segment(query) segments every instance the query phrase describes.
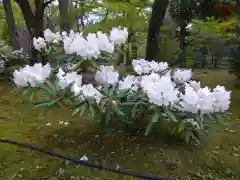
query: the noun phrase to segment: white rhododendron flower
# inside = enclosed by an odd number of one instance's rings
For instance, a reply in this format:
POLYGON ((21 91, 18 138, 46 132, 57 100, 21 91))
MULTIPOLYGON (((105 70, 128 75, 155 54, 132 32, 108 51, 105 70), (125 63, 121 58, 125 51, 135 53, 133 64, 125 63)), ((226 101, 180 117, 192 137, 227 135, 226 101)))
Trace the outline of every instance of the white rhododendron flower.
POLYGON ((141 77, 141 86, 144 91, 147 91, 148 88, 151 88, 152 85, 160 81, 160 77, 159 75, 155 73, 151 73, 150 75, 145 75, 141 77))
POLYGON ((137 77, 129 75, 124 79, 119 81, 118 84, 118 89, 121 90, 126 90, 131 89, 135 91, 138 89, 137 84, 137 77))
POLYGON ((224 87, 218 86, 213 90, 213 92, 207 87, 201 88, 196 91, 195 89, 188 84, 186 84, 185 89, 185 93, 180 96, 181 101, 180 102, 181 106, 183 106, 179 110, 193 113, 197 113, 199 111, 203 114, 211 113, 216 112, 223 112, 229 109, 230 101, 230 92, 226 91, 224 87))
POLYGON ((63 39, 67 37, 68 35, 66 31, 63 31, 61 34, 61 35, 63 38, 63 39))
POLYGON ((48 43, 52 43, 56 38, 56 35, 49 29, 45 29, 44 32, 44 38, 48 43))
POLYGON ((205 87, 198 90, 199 99, 199 102, 200 110, 202 114, 211 113, 213 112, 214 104, 214 97, 210 89, 211 88, 205 87))
POLYGON ((173 77, 174 81, 178 83, 184 83, 190 80, 192 76, 192 71, 190 70, 182 70, 178 69, 174 72, 173 77))
POLYGON ((152 69, 151 68, 149 65, 149 62, 143 59, 139 59, 141 60, 132 60, 132 65, 135 71, 138 75, 146 74, 150 73, 152 69))
POLYGON ((61 36, 60 32, 56 32, 55 35, 55 40, 59 41, 58 42, 63 40, 62 36, 61 36))
POLYGON ((211 113, 216 112, 224 112, 228 110, 229 109, 230 101, 230 92, 225 90, 225 88, 221 86, 218 86, 211 91, 208 87, 203 88, 199 88, 198 91, 188 84, 186 84, 185 88, 185 92, 184 96, 182 93, 181 97, 181 101, 180 103, 182 107, 181 110, 193 113, 197 113, 198 109, 203 114, 211 113))
POLYGON ((28 66, 28 65, 23 68, 19 70, 15 70, 13 74, 14 78, 13 79, 14 83, 19 87, 25 87, 29 85, 33 87, 35 87, 43 83, 50 75, 52 70, 49 64, 44 65, 46 66, 41 65, 43 64, 37 63, 33 65, 35 66, 28 66))
MULTIPOLYGON (((149 77, 148 79, 146 75, 145 78, 142 79, 142 84, 143 88, 148 96, 149 102, 159 106, 170 106, 174 104, 179 101, 178 97, 179 91, 175 88, 175 84, 173 83, 169 77, 163 76, 160 78, 156 78, 151 80, 153 81, 148 81, 149 77)), ((153 77, 156 76, 155 74, 153 77)))
POLYGON ((74 50, 72 48, 72 44, 73 40, 71 38, 67 37, 66 36, 63 40, 63 44, 64 50, 66 54, 73 54, 74 52, 74 50))
POLYGON ((64 89, 70 85, 73 85, 71 84, 76 83, 80 85, 82 84, 82 76, 77 74, 76 72, 72 72, 66 73, 60 68, 56 76, 57 76, 58 80, 58 82, 57 82, 60 88, 63 89, 64 89))
POLYGON ((35 49, 41 52, 41 50, 45 48, 46 46, 45 40, 43 38, 39 37, 38 38, 34 37, 33 40, 33 45, 35 49))
POLYGON ((159 63, 155 61, 150 61, 150 62, 143 59, 138 59, 140 60, 133 60, 132 63, 133 68, 138 75, 147 74, 151 73, 152 72, 157 72, 155 73, 161 72, 167 69, 168 67, 168 63, 164 62, 159 62, 159 63))
POLYGON ((83 100, 90 99, 95 100, 97 104, 99 104, 103 96, 102 95, 92 84, 85 84, 87 85, 83 85, 81 88, 81 93, 80 98, 83 100))
POLYGON ((123 30, 119 28, 113 28, 110 33, 110 40, 116 45, 120 45, 126 42, 126 41, 128 37, 128 32, 126 28, 123 29, 123 30))
POLYGON ((149 65, 153 72, 160 72, 166 70, 168 67, 168 63, 166 62, 159 62, 159 63, 155 61, 151 61, 150 63, 149 61, 149 65))
POLYGON ((231 93, 230 91, 226 91, 225 87, 223 86, 217 86, 217 87, 213 89, 213 95, 215 100, 214 105, 214 111, 217 112, 224 112, 228 110, 230 105, 230 97, 231 93))
POLYGON ((113 53, 114 51, 114 44, 111 42, 110 41, 107 35, 101 32, 97 32, 98 41, 98 45, 101 52, 102 51, 109 53, 113 53))
POLYGON ((70 30, 69 35, 70 38, 73 39, 77 36, 76 35, 80 34, 78 33, 76 33, 72 30, 70 30))
POLYGON ((189 83, 192 88, 196 91, 198 91, 201 87, 201 86, 200 82, 192 81, 189 82, 189 83))
POLYGON ((63 42, 64 44, 64 49, 67 54, 71 54, 75 53, 80 56, 84 59, 86 60, 97 59, 100 54, 100 52, 98 46, 98 39, 97 39, 95 34, 90 34, 87 36, 87 40, 83 38, 82 34, 76 33, 75 35, 74 33, 74 38, 69 36, 69 37, 64 38, 63 42))
POLYGON ((100 66, 100 70, 97 71, 95 76, 95 80, 99 83, 103 85, 116 85, 114 84, 118 83, 119 77, 119 73, 115 70, 113 66, 100 66))
MULTIPOLYGON (((114 45, 118 45, 124 43, 128 36, 127 28, 122 30, 118 28, 114 28, 111 32, 110 38, 105 34, 101 32, 97 32, 97 34, 91 33, 86 36, 86 38, 84 38, 82 33, 74 33, 72 30, 69 35, 65 34, 62 34, 62 36, 64 47, 66 54, 73 54, 75 53, 83 58, 83 59, 88 60, 96 59, 100 56, 101 52, 113 53, 114 51, 114 45)), ((55 39, 58 39, 56 34, 53 35, 55 35, 55 39)), ((49 30, 48 32, 47 30, 48 34, 50 34, 49 30)))
POLYGON ((180 97, 181 101, 179 103, 181 107, 179 107, 179 110, 187 112, 196 113, 197 113, 200 108, 199 101, 199 97, 197 92, 188 84, 186 84, 185 87, 185 92, 184 94, 180 94, 180 97))

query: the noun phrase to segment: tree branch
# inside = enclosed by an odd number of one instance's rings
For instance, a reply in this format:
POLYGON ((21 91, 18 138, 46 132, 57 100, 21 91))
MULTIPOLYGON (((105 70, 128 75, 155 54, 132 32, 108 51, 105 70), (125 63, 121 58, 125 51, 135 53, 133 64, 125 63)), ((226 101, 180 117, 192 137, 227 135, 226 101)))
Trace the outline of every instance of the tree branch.
POLYGON ((17 3, 21 10, 23 14, 24 18, 26 24, 30 34, 32 33, 31 30, 32 27, 33 29, 34 25, 34 19, 35 17, 33 13, 30 5, 28 0, 15 0, 16 4, 17 3))

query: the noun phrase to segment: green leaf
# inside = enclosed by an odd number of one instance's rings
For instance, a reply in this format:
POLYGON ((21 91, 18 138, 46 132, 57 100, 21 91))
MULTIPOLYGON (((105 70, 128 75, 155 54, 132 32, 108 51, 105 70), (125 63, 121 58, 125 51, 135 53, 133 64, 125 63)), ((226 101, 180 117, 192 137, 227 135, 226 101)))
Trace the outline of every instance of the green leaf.
POLYGON ((112 109, 111 105, 107 105, 105 114, 105 118, 106 124, 110 124, 109 123, 111 119, 111 113, 112 109))
POLYGON ((76 70, 79 69, 80 65, 81 66, 83 62, 83 60, 79 60, 72 68, 72 70, 76 70))
POLYGON ((115 87, 111 87, 109 90, 109 96, 111 96, 112 97, 116 89, 115 87))
POLYGON ((158 122, 161 116, 160 112, 155 112, 152 116, 151 120, 146 128, 145 132, 145 136, 147 136, 151 131, 154 124, 158 122))
POLYGON ((45 100, 47 101, 43 101, 36 103, 34 103, 34 107, 37 108, 42 108, 48 106, 50 102, 49 100, 45 100))
POLYGON ((123 106, 133 106, 137 103, 136 102, 132 102, 128 101, 129 102, 124 102, 120 104, 123 106))
POLYGON ((142 102, 140 101, 138 102, 133 106, 132 113, 132 118, 135 117, 139 106, 142 102))
POLYGON ((73 115, 75 115, 80 112, 81 109, 84 103, 85 102, 76 102, 74 103, 73 104, 73 105, 75 108, 72 114, 73 115))
POLYGON ((151 121, 150 121, 147 127, 146 126, 145 135, 146 136, 151 132, 152 128, 155 123, 151 121))
POLYGON ((25 89, 22 94, 22 95, 24 98, 28 98, 35 90, 35 88, 28 87, 30 88, 25 89))
POLYGON ((63 98, 58 98, 54 100, 49 102, 48 107, 53 107, 51 106, 57 105, 57 103, 63 98))
POLYGON ((52 84, 53 83, 48 80, 46 82, 46 83, 49 88, 54 95, 58 94, 57 93, 57 90, 56 87, 52 84))
POLYGON ((43 95, 45 92, 45 94, 49 94, 53 95, 53 93, 52 93, 50 88, 45 84, 42 84, 40 87, 40 94, 42 90, 43 95))
POLYGON ((89 112, 92 117, 96 116, 95 115, 95 112, 93 107, 90 103, 89 105, 89 112))
POLYGON ((114 106, 112 108, 115 113, 119 116, 124 116, 124 114, 118 107, 114 106))
POLYGON ((82 107, 79 107, 75 108, 75 109, 72 114, 73 116, 80 112, 81 108, 82 107))
POLYGON ((88 107, 88 103, 84 103, 84 104, 81 108, 80 114, 78 115, 83 116, 85 114, 88 107))
POLYGON ((186 132, 184 138, 186 143, 188 144, 190 139, 190 133, 188 132, 186 132))
POLYGON ((29 99, 31 103, 32 102, 34 97, 35 97, 36 93, 36 90, 32 91, 33 92, 29 95, 29 99))
POLYGON ((220 114, 216 114, 216 120, 220 123, 224 123, 225 122, 223 118, 220 114))
POLYGON ((161 115, 160 112, 155 112, 152 117, 151 120, 151 122, 155 123, 158 122, 159 119, 161 115))
POLYGON ((174 114, 165 107, 163 107, 163 109, 165 113, 171 121, 176 122, 177 122, 177 120, 174 114))

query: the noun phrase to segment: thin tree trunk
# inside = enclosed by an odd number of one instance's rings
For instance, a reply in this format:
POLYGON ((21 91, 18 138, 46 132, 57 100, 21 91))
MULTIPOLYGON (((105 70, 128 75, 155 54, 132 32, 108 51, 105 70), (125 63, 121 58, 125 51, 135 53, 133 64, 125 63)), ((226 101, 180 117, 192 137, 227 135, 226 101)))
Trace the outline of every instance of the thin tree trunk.
POLYGON ((160 29, 163 23, 164 16, 166 12, 166 10, 168 6, 169 0, 155 0, 152 6, 152 14, 149 25, 148 34, 147 44, 146 57, 147 60, 160 60, 160 29))
POLYGON ((84 13, 85 15, 84 8, 84 0, 81 0, 80 3, 81 12, 80 17, 81 28, 82 30, 85 26, 84 19, 84 13))
POLYGON ((71 24, 69 22, 69 15, 70 9, 72 5, 72 0, 59 0, 59 9, 61 21, 60 27, 62 32, 63 31, 64 31, 69 33, 71 28, 71 24))
POLYGON ((185 39, 186 33, 186 26, 187 26, 185 22, 183 20, 180 24, 180 47, 181 51, 180 64, 180 68, 182 68, 185 64, 186 48, 186 43, 185 39))
MULTIPOLYGON (((23 14, 26 25, 30 35, 31 35, 31 39, 33 39, 33 37, 43 37, 43 29, 44 13, 44 9, 54 0, 50 0, 44 3, 44 1, 42 0, 35 0, 35 10, 34 14, 33 12, 30 5, 28 0, 15 0, 15 2, 17 2, 23 14)), ((42 62, 44 65, 47 62, 46 57, 42 56, 32 45, 32 51, 31 55, 32 55, 30 64, 32 65, 33 64, 36 62, 42 62)))
POLYGON ((16 26, 14 19, 11 3, 11 1, 9 0, 3 0, 3 4, 6 18, 7 21, 9 34, 11 38, 11 41, 13 49, 16 50, 20 49, 20 46, 18 40, 18 34, 16 26))

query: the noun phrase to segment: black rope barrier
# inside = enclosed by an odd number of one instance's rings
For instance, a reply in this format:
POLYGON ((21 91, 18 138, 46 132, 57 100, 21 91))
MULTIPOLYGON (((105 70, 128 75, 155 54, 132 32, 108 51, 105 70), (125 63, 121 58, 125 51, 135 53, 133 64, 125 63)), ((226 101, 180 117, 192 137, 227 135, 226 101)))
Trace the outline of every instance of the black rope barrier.
POLYGON ((100 170, 110 172, 112 172, 124 175, 129 176, 135 177, 147 180, 168 180, 170 179, 163 178, 137 173, 132 172, 124 170, 120 170, 115 168, 106 167, 101 165, 91 163, 88 161, 81 160, 72 158, 65 156, 62 155, 55 152, 52 152, 37 146, 29 144, 19 142, 7 139, 1 138, 0 139, 0 143, 3 143, 15 145, 23 147, 36 151, 40 152, 66 160, 70 161, 74 163, 79 164, 90 167, 100 170))

